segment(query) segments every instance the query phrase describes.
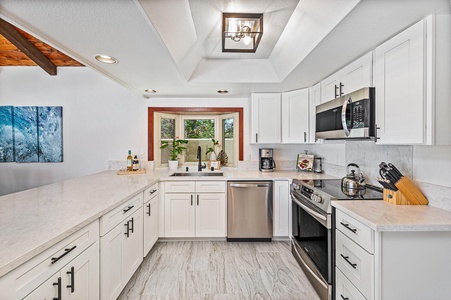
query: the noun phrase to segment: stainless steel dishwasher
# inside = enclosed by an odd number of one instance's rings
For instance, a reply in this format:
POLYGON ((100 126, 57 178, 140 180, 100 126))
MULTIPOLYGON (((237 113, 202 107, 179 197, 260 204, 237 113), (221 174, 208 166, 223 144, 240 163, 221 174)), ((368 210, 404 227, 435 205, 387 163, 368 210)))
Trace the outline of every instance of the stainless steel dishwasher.
POLYGON ((227 229, 227 241, 271 241, 273 234, 273 181, 228 181, 228 194, 227 198, 228 204, 227 218, 228 222, 227 229))

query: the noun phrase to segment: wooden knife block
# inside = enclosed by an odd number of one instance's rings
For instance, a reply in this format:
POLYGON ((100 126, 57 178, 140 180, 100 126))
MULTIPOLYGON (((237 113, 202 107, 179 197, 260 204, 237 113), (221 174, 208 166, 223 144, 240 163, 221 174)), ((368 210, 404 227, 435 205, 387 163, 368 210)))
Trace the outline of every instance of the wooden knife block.
POLYGON ((399 190, 397 191, 395 191, 387 189, 383 189, 383 200, 392 204, 399 205, 410 205, 410 203, 407 199, 399 190))

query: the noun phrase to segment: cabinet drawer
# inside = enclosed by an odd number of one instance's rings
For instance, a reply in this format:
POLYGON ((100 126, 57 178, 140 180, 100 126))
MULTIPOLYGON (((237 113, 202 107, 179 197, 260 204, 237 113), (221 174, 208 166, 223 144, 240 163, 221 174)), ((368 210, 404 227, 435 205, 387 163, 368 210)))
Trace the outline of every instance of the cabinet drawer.
POLYGON ((366 250, 371 253, 374 253, 374 231, 367 226, 339 210, 336 210, 336 228, 366 250))
POLYGON ((357 289, 369 300, 374 298, 374 256, 367 252, 338 230, 336 230, 336 250, 335 257, 336 265, 357 289))
POLYGON ((225 192, 226 190, 226 182, 224 181, 196 181, 196 192, 225 192))
POLYGON ((76 257, 99 239, 99 222, 96 220, 68 237, 62 241, 30 260, 18 268, 14 272, 14 286, 17 297, 21 299, 27 295, 44 282, 51 276, 61 269, 65 265, 76 257))
POLYGON ((128 217, 132 214, 143 205, 143 193, 139 193, 139 194, 133 197, 126 202, 117 207, 100 218, 100 236, 103 236, 114 227, 123 220, 128 217))
POLYGON ((335 297, 335 299, 340 300, 344 299, 353 300, 366 300, 366 299, 360 292, 344 275, 338 268, 335 268, 336 274, 335 297))
POLYGON ((195 192, 195 182, 193 181, 171 181, 169 182, 165 182, 165 192, 168 193, 174 193, 183 192, 181 193, 188 192, 195 192))
POLYGON ((158 183, 155 183, 155 184, 148 188, 144 190, 144 203, 145 203, 152 199, 158 195, 158 183))

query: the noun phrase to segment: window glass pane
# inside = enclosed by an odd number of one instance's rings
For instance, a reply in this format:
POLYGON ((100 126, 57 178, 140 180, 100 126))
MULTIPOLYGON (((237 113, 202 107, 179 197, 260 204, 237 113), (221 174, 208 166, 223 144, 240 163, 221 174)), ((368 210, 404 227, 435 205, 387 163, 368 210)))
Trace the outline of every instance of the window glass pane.
POLYGON ((223 120, 224 132, 223 136, 226 138, 233 138, 233 131, 234 127, 233 120, 235 119, 231 118, 229 119, 225 119, 223 120))
POLYGON ((185 139, 211 139, 215 137, 215 123, 214 119, 186 119, 184 122, 184 129, 185 139))
POLYGON ((234 164, 234 131, 234 121, 233 117, 228 119, 223 119, 222 129, 223 131, 222 150, 224 150, 228 162, 228 166, 233 166, 234 164))
POLYGON ((175 119, 163 118, 161 118, 161 138, 162 140, 167 139, 173 139, 175 135, 175 119))

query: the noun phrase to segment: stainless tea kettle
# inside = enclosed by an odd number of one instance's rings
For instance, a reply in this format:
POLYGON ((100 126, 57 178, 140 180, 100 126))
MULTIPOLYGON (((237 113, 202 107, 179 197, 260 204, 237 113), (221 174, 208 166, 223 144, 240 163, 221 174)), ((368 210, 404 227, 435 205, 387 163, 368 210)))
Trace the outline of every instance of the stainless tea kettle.
POLYGON ((363 175, 360 171, 360 169, 358 165, 354 163, 349 163, 346 170, 347 174, 346 177, 343 177, 341 183, 342 183, 342 187, 348 190, 351 189, 365 189, 366 187, 365 177, 363 175), (353 167, 356 169, 351 169, 349 168, 353 167))

